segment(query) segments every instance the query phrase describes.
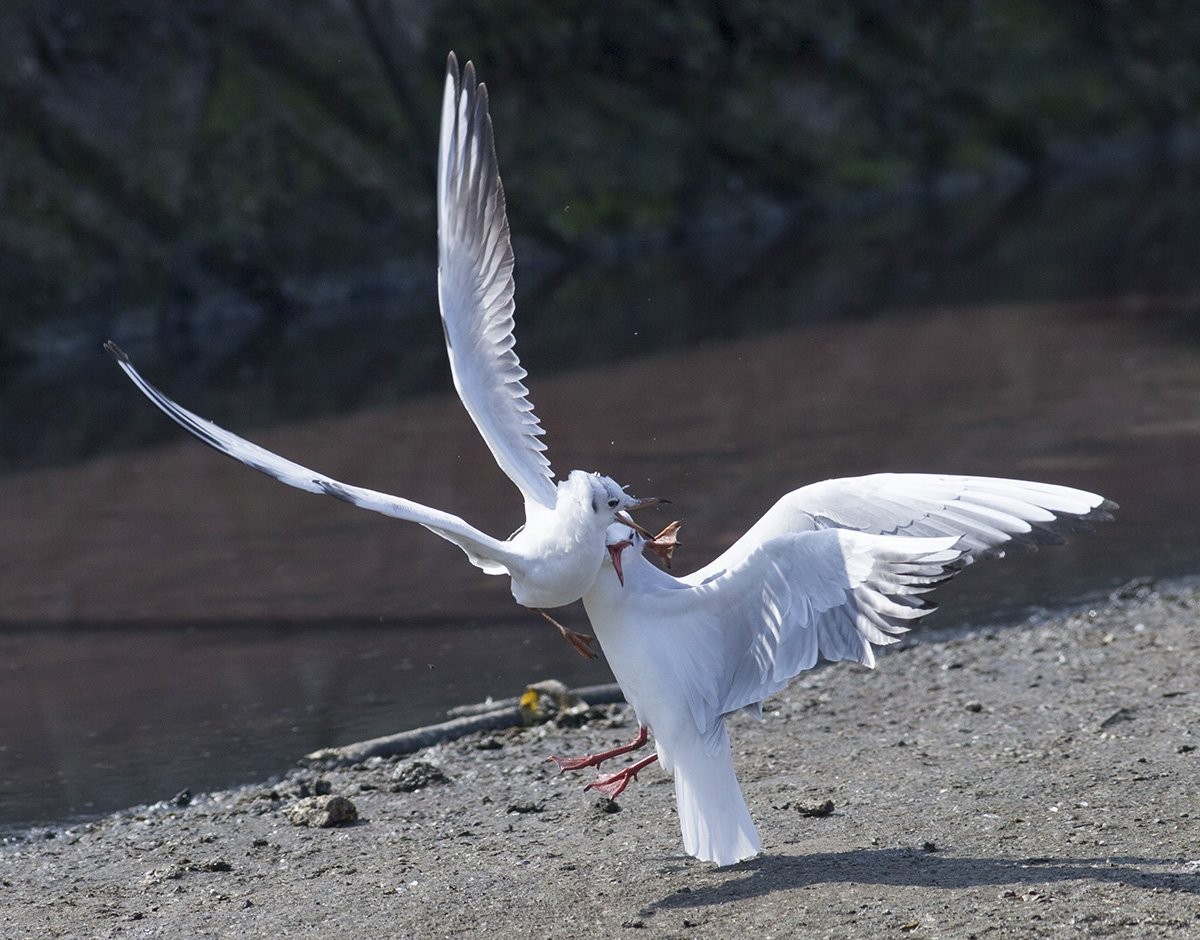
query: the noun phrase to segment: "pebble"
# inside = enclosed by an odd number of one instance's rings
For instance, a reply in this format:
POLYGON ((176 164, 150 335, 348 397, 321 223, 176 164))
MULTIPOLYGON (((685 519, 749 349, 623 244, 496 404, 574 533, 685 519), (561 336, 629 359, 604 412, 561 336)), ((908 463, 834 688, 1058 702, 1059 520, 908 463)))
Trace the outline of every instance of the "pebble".
POLYGON ((342 796, 323 795, 304 798, 298 801, 286 811, 287 818, 293 825, 314 828, 330 828, 355 822, 358 818, 356 806, 347 798, 342 796))

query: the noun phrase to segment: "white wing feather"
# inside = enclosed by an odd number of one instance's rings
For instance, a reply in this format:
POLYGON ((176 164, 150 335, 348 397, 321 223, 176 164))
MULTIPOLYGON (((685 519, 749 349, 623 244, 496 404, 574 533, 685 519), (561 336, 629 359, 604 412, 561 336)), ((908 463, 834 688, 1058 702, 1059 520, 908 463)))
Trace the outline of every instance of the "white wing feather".
POLYGON ((140 375, 124 352, 110 341, 105 347, 137 387, 167 415, 206 444, 246 465, 290 486, 312 493, 326 493, 364 507, 419 524, 462 548, 472 562, 489 574, 505 574, 512 555, 503 543, 479 531, 456 516, 412 501, 346 485, 273 453, 224 429, 178 405, 140 375))
POLYGON ((1029 548, 1062 542, 1064 533, 1089 530, 1092 522, 1109 520, 1116 504, 1092 493, 1059 485, 984 477, 924 474, 881 473, 867 476, 830 480, 805 486, 785 495, 724 553, 708 565, 681 579, 696 585, 740 563, 764 543, 783 534, 834 528, 870 533, 926 537, 957 536, 967 562, 1002 554, 1009 543, 1029 548))
POLYGON ((710 747, 718 745, 723 715, 754 706, 822 658, 874 665, 873 645, 889 645, 909 629, 908 624, 934 609, 920 596, 954 575, 965 559, 955 537, 925 538, 869 535, 842 529, 784 535, 766 542, 735 567, 699 587, 646 591, 626 601, 636 606, 635 620, 647 630, 679 628, 670 645, 676 653, 673 682, 681 689, 694 722, 710 747))
POLYGON ((553 509, 556 500, 553 477, 541 438, 544 432, 532 409, 523 380, 527 376, 514 350, 513 320, 514 304, 513 255, 501 181, 497 166, 486 87, 477 83, 472 63, 467 62, 461 78, 454 53, 449 56, 442 112, 438 177, 439 301, 454 384, 463 403, 502 470, 520 490, 525 500, 553 509))

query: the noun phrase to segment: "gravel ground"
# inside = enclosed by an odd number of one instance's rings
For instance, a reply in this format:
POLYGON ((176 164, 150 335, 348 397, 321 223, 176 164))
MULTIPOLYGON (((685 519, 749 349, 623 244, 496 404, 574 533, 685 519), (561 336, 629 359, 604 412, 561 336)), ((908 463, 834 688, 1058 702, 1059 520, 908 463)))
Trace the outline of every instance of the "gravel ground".
POLYGON ((543 758, 623 742, 636 729, 622 707, 607 707, 581 728, 546 725, 461 739, 411 756, 339 769, 300 768, 280 780, 126 812, 62 832, 39 831, 0 849, 0 933, 5 937, 419 937, 509 935, 540 937, 1184 937, 1200 935, 1200 811, 1196 791, 1200 590, 1193 582, 1129 589, 1110 602, 1008 627, 968 633, 928 632, 883 656, 876 672, 841 665, 807 674, 769 703, 765 721, 731 719, 738 768, 766 850, 760 858, 722 870, 683 856, 668 778, 653 767, 612 806, 582 792, 583 777, 557 775, 543 758), (356 812, 356 822, 312 829, 314 804, 333 798, 335 811, 356 812))

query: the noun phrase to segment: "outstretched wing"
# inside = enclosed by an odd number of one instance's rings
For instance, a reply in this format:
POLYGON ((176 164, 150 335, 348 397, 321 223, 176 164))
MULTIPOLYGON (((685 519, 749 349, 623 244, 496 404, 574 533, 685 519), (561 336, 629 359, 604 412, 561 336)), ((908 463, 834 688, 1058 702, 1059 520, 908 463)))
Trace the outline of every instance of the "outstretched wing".
POLYGON ((834 528, 869 533, 926 537, 957 536, 967 562, 1003 554, 1010 543, 1033 549, 1042 544, 1060 544, 1067 533, 1090 530, 1093 522, 1111 520, 1116 504, 1096 494, 1059 485, 996 478, 925 474, 885 473, 831 480, 805 486, 785 495, 722 555, 703 568, 681 579, 695 585, 738 564, 764 543, 783 534, 834 528))
POLYGON ((503 189, 498 171, 486 87, 477 83, 473 63, 467 62, 460 81, 457 59, 450 53, 442 110, 438 178, 439 296, 442 320, 454 383, 462 401, 501 469, 517 485, 525 500, 553 509, 556 500, 553 477, 541 438, 544 433, 532 409, 523 380, 526 376, 514 349, 514 263, 503 189))
POLYGON ((313 493, 327 493, 362 506, 419 524, 459 546, 474 564, 490 574, 507 574, 511 554, 505 544, 479 531, 458 517, 409 500, 348 486, 271 452, 205 420, 174 402, 140 375, 123 350, 110 341, 103 345, 138 388, 167 415, 206 444, 246 465, 288 485, 313 493))
POLYGON ((822 659, 832 661, 847 660, 874 666, 873 645, 892 645, 911 623, 935 608, 921 596, 954 575, 965 562, 957 537, 923 538, 872 535, 841 529, 783 535, 762 544, 739 564, 702 585, 683 590, 652 591, 637 597, 638 621, 649 631, 663 625, 678 632, 672 638, 672 663, 680 672, 673 680, 683 688, 692 716, 702 734, 715 742, 724 715, 755 705, 822 659))

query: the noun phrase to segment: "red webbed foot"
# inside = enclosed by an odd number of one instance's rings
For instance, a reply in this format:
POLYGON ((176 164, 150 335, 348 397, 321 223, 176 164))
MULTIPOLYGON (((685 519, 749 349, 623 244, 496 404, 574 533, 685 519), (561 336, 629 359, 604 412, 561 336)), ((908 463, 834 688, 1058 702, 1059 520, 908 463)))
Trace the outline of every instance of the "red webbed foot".
POLYGON ((622 770, 610 775, 601 778, 586 786, 585 790, 595 790, 601 793, 611 800, 615 800, 627 787, 630 782, 637 779, 637 774, 648 765, 658 760, 658 754, 649 756, 622 770))
POLYGON ((598 767, 603 761, 637 750, 646 744, 648 737, 648 729, 642 725, 639 729, 638 736, 629 744, 617 747, 610 750, 575 758, 562 758, 555 756, 548 757, 547 762, 555 763, 561 772, 580 770, 589 767, 598 767))
POLYGON ((656 554, 666 569, 670 569, 674 552, 679 545, 678 532, 682 524, 679 520, 671 523, 655 536, 647 542, 647 547, 656 554))

